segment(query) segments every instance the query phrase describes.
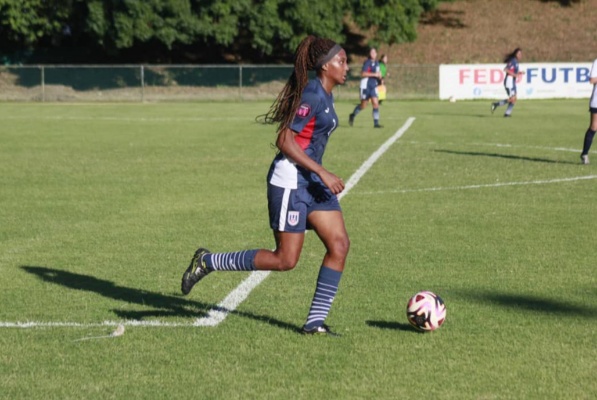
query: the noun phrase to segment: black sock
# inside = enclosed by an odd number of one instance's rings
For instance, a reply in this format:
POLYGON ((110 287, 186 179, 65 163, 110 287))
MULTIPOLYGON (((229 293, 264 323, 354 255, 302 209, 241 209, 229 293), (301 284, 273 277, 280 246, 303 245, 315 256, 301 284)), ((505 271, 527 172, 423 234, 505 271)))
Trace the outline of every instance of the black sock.
POLYGON ((585 135, 583 148, 582 153, 582 155, 588 155, 596 131, 589 128, 586 133, 585 135))

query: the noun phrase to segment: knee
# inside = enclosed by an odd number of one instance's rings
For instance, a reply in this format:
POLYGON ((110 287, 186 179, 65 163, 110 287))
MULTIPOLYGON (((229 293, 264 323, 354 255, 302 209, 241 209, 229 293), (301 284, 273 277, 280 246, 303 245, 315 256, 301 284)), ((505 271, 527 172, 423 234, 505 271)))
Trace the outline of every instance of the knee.
POLYGON ((339 257, 344 258, 346 257, 349 251, 350 247, 350 240, 348 236, 341 236, 332 241, 329 251, 333 254, 339 257))
POLYGON ((278 271, 289 271, 295 268, 298 262, 298 258, 281 258, 278 263, 277 268, 278 271))

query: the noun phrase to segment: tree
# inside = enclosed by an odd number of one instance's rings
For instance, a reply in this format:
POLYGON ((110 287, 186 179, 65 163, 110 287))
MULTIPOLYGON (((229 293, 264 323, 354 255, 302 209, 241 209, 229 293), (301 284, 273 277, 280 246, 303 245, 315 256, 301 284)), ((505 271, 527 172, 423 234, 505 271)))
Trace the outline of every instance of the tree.
POLYGON ((344 44, 351 26, 356 27, 364 32, 370 32, 372 44, 405 42, 416 39, 416 25, 422 12, 433 9, 440 0, 172 0, 0 0, 0 34, 3 39, 2 46, 9 49, 21 48, 60 47, 65 35, 80 46, 90 46, 108 55, 130 54, 140 48, 156 50, 166 54, 180 52, 186 49, 217 48, 223 51, 242 51, 254 59, 265 56, 275 56, 280 59, 288 58, 302 39, 308 34, 328 37, 344 44))
POLYGON ((38 43, 40 40, 60 34, 71 14, 73 4, 72 0, 0 0, 0 36, 5 44, 12 44, 24 46, 32 46, 38 43))

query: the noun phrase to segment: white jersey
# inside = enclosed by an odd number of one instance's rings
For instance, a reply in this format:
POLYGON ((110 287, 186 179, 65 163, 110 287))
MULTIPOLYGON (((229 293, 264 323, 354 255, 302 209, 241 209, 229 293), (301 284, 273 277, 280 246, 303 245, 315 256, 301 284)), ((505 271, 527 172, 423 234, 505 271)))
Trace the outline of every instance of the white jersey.
MULTIPOLYGON (((597 108, 597 84, 594 84, 592 94, 590 100, 590 108, 597 108)), ((597 59, 595 59, 592 65, 591 71, 590 74, 590 78, 597 78, 597 59)))

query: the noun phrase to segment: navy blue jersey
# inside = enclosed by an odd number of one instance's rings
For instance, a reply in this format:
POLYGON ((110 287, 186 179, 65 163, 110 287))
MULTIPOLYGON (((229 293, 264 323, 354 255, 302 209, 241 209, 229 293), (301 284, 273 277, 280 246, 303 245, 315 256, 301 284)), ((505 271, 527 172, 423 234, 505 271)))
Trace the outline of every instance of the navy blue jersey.
MULTIPOLYGON (((319 79, 314 79, 309 81, 303 92, 300 105, 290 127, 296 134, 294 138, 296 142, 311 159, 321 165, 323 156, 329 137, 338 125, 338 118, 334 109, 333 95, 325 91, 319 79)), ((294 189, 300 186, 305 187, 314 182, 321 183, 320 178, 315 174, 298 166, 281 152, 275 156, 268 173, 268 182, 275 186, 294 189)))
POLYGON ((508 74, 506 74, 504 81, 504 85, 508 88, 516 88, 516 81, 519 70, 519 65, 518 60, 516 57, 512 57, 507 63, 505 70, 510 72, 514 74, 516 76, 512 76, 508 74))
MULTIPOLYGON (((362 68, 362 72, 375 73, 380 72, 380 66, 378 61, 370 59, 367 59, 364 63, 362 68)), ((364 77, 361 79, 360 88, 363 89, 367 89, 374 90, 378 85, 378 79, 374 77, 364 77)))

